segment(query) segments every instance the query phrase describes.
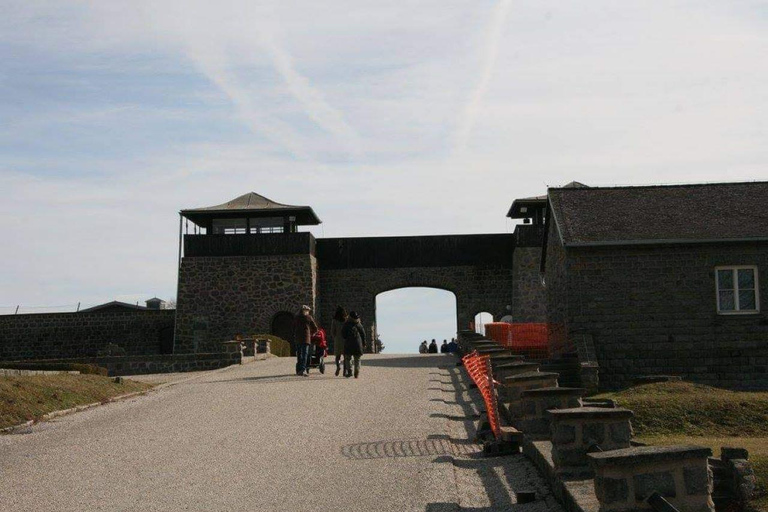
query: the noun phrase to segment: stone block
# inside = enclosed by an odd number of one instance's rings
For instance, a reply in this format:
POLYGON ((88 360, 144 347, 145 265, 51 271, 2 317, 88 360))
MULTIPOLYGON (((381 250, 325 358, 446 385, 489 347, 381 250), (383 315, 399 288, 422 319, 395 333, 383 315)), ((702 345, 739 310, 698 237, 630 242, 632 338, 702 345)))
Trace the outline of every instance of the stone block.
POLYGON ((613 443, 617 445, 626 445, 630 443, 632 433, 631 424, 627 422, 617 422, 608 424, 610 438, 613 443))
POLYGON ((714 505, 711 498, 711 473, 708 466, 708 461, 712 451, 707 448, 694 446, 644 446, 588 454, 588 458, 595 473, 595 488, 601 512, 614 512, 634 510, 652 510, 646 501, 648 497, 657 492, 673 506, 682 511, 714 512, 714 505), (607 478, 614 479, 624 479, 629 486, 627 499, 621 500, 621 493, 614 493, 609 496, 603 483, 607 478))
POLYGON ((688 495, 704 494, 710 492, 710 487, 711 476, 707 467, 701 466, 694 466, 692 467, 684 467, 683 472, 685 489, 688 495))
POLYGON ((582 443, 588 447, 594 444, 601 445, 605 443, 605 424, 601 423, 587 423, 582 426, 582 443))
POLYGON ((740 459, 749 460, 749 455, 748 450, 743 448, 725 447, 721 447, 721 460, 726 461, 733 459, 740 459))
POLYGON ((627 501, 629 494, 629 487, 626 479, 624 478, 597 477, 595 480, 595 490, 598 497, 601 502, 608 504, 627 501))
POLYGON ((522 412, 524 416, 536 416, 537 412, 536 402, 529 400, 524 400, 522 404, 522 412))
POLYGON ((564 445, 571 444, 575 442, 576 438, 576 427, 572 425, 560 424, 555 427, 552 437, 553 443, 564 445))
POLYGON ((636 501, 643 501, 655 491, 659 492, 663 497, 672 498, 676 497, 676 491, 674 477, 671 471, 661 471, 663 472, 646 473, 633 476, 633 483, 636 501))

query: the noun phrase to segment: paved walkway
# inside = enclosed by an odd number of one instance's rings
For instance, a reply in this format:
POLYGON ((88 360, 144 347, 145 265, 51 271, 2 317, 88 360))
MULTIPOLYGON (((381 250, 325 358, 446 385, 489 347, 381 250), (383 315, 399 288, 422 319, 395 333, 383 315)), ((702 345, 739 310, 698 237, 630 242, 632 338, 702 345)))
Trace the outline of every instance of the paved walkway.
POLYGON ((329 511, 333 510, 380 511, 515 510, 513 489, 537 489, 541 499, 537 504, 522 506, 527 511, 558 509, 530 464, 521 456, 483 460, 467 438, 473 434, 474 395, 464 387, 452 356, 378 356, 366 356, 360 380, 314 374, 308 378, 292 376, 293 360, 277 358, 207 374, 134 399, 111 404, 35 426, 30 433, 0 436, 0 510, 74 511, 97 510, 122 511, 186 510, 201 511, 329 511))

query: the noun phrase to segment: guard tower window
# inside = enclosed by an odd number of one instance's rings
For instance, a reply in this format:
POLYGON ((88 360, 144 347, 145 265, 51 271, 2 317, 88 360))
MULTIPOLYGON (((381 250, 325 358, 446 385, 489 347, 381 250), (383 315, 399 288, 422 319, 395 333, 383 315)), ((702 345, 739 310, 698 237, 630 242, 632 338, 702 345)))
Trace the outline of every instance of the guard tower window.
POLYGON ((759 312, 758 276, 756 266, 727 266, 716 268, 716 278, 717 310, 718 314, 746 314, 759 312))
POLYGON ((250 219, 250 233, 253 234, 278 233, 283 233, 285 229, 285 220, 281 217, 269 217, 265 218, 254 218, 250 219))
POLYGON ((247 230, 247 219, 243 218, 236 218, 232 219, 213 219, 212 224, 213 234, 246 234, 247 230))

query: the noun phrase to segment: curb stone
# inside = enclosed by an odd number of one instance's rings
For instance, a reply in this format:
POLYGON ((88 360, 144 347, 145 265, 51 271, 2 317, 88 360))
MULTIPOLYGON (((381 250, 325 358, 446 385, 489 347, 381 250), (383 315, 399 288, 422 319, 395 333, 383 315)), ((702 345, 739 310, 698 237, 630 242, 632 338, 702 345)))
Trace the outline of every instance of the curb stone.
POLYGON ((97 402, 76 406, 68 409, 58 410, 47 413, 39 418, 16 425, 0 429, 0 435, 12 434, 18 431, 27 429, 38 423, 45 422, 60 417, 93 408, 99 406, 132 398, 140 395, 144 395, 176 385, 188 382, 205 376, 223 372, 232 368, 242 366, 240 365, 232 365, 228 366, 175 381, 163 383, 146 390, 133 392, 109 398, 101 402, 97 402))

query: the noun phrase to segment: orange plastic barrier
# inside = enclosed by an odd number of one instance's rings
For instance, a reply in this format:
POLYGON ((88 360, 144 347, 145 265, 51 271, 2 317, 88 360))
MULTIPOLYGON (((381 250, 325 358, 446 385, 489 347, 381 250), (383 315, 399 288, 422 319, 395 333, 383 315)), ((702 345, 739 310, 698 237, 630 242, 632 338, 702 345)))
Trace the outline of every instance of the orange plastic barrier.
POLYGON ((497 398, 496 397, 495 382, 492 375, 492 369, 490 361, 490 356, 481 356, 475 351, 462 358, 463 364, 469 374, 471 379, 477 386, 482 395, 485 405, 489 422, 493 433, 497 440, 501 438, 501 429, 497 398))
POLYGON ((523 355, 530 359, 547 359, 549 356, 549 332, 548 325, 544 323, 513 323, 495 322, 493 323, 485 324, 485 329, 486 337, 490 338, 513 351, 514 353, 523 355))

